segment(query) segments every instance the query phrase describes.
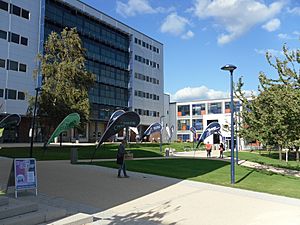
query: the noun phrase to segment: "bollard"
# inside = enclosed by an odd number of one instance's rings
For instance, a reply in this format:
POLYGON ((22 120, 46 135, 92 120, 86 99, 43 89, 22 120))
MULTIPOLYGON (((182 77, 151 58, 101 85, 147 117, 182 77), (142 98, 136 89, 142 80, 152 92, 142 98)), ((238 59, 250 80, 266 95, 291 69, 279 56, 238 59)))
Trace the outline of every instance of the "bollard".
POLYGON ((71 164, 76 164, 78 160, 78 149, 76 148, 71 148, 71 164))

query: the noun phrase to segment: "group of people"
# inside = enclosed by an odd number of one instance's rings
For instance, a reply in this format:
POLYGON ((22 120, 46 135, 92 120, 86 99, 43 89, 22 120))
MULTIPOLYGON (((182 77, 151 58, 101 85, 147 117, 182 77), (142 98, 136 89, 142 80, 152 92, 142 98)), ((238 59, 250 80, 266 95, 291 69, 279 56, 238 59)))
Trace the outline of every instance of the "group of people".
MULTIPOLYGON (((205 146, 205 148, 207 152, 207 158, 210 158, 211 157, 212 145, 212 143, 211 145, 208 141, 205 146)), ((219 146, 219 149, 220 153, 219 158, 223 158, 224 156, 224 154, 225 148, 223 143, 222 142, 219 146)))

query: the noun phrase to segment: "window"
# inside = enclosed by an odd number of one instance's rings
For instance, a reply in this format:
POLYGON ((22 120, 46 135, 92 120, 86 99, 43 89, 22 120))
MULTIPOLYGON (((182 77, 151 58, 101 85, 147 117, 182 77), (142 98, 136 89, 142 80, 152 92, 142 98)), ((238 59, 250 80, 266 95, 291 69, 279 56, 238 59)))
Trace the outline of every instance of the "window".
POLYGON ((1 39, 5 39, 6 41, 7 37, 7 32, 2 30, 0 30, 0 37, 1 39))
POLYGON ((8 99, 16 99, 16 90, 6 89, 5 94, 5 98, 8 99))
POLYGON ((178 130, 189 130, 190 128, 190 120, 178 120, 178 130))
POLYGON ((21 14, 21 8, 17 6, 11 4, 10 7, 10 13, 14 14, 15 15, 20 16, 21 14))
POLYGON ((206 113, 205 109, 205 105, 204 103, 202 104, 193 104, 192 107, 192 111, 193 115, 205 115, 206 113))
POLYGON ((137 44, 138 43, 138 39, 136 37, 135 39, 135 43, 137 44))
POLYGON ((178 107, 178 116, 189 116, 190 114, 190 106, 188 105, 181 105, 179 106, 178 107))
POLYGON ((18 62, 10 60, 7 60, 7 69, 10 70, 18 71, 18 62))
POLYGON ((27 46, 28 44, 28 39, 24 37, 21 37, 21 44, 27 46))
POLYGON ((208 106, 208 114, 221 114, 222 112, 222 106, 221 102, 216 102, 218 103, 209 103, 208 106))
POLYGON ((25 100, 25 93, 23 92, 18 92, 18 100, 25 100))
POLYGON ((1 59, 0 60, 0 66, 1 68, 5 68, 5 60, 1 59))
POLYGON ((19 71, 24 72, 26 72, 26 65, 21 63, 19 65, 19 71))
POLYGON ((24 9, 22 9, 22 13, 21 16, 26 19, 29 19, 29 11, 28 11, 24 9))
POLYGON ((8 3, 4 2, 5 1, 0 1, 0 9, 7 11, 8 11, 8 3))
POLYGON ((4 96, 4 90, 2 89, 0 89, 0 97, 3 98, 4 96))
POLYGON ((11 40, 9 41, 19 44, 19 42, 20 36, 18 34, 12 33, 11 33, 10 37, 11 35, 11 40))
POLYGON ((191 126, 195 127, 196 130, 203 130, 203 120, 201 119, 193 119, 192 122, 193 125, 191 126))

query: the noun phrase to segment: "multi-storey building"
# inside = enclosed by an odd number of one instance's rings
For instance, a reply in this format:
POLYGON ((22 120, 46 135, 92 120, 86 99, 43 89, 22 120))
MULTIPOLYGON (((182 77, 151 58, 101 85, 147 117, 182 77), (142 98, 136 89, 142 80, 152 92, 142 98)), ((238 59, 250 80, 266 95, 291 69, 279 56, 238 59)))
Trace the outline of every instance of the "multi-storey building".
MULTIPOLYGON (((0 0, 0 103, 2 107, 0 111, 1 115, 17 113, 25 117, 28 106, 28 97, 34 95, 35 88, 38 84, 33 78, 33 74, 37 66, 36 58, 38 53, 43 53, 43 44, 51 31, 59 32, 66 27, 76 27, 84 46, 87 51, 86 58, 86 69, 96 75, 96 82, 89 92, 89 97, 91 105, 91 122, 86 125, 86 130, 80 135, 83 140, 95 139, 99 133, 103 133, 107 122, 110 116, 116 109, 120 109, 136 111, 141 117, 140 133, 144 131, 152 122, 158 122, 163 112, 163 88, 164 84, 163 73, 163 44, 101 12, 78 0, 0 0)), ((31 124, 27 123, 28 131, 31 124)), ((67 135, 73 137, 73 132, 67 135)))
MULTIPOLYGON (((173 137, 173 141, 188 141, 193 142, 194 136, 190 129, 193 126, 196 130, 196 139, 200 136, 208 125, 212 122, 218 122, 221 126, 221 132, 222 136, 225 140, 226 145, 230 147, 231 132, 230 134, 231 114, 230 103, 230 99, 217 99, 213 100, 204 100, 185 102, 176 102, 170 103, 170 109, 171 113, 170 118, 171 125, 176 126, 175 133, 173 137)), ((215 134, 208 137, 205 142, 209 141, 209 142, 214 144, 218 144, 222 141, 220 135, 215 134)), ((240 105, 238 100, 234 100, 235 110, 234 117, 236 121, 240 120, 237 113, 235 112, 239 112, 241 106, 240 105)), ((238 144, 239 148, 244 148, 244 141, 238 138, 238 144)), ((237 124, 235 121, 235 125, 234 130, 238 129, 237 124)))

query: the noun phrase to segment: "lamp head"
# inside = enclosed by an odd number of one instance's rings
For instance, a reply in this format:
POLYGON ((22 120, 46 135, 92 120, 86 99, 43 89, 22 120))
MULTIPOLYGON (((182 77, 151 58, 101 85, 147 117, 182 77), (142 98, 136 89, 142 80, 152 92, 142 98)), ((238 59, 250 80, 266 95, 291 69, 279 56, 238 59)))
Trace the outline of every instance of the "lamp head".
POLYGON ((227 64, 220 69, 223 70, 224 70, 232 72, 233 71, 237 68, 236 66, 229 64, 227 64))

